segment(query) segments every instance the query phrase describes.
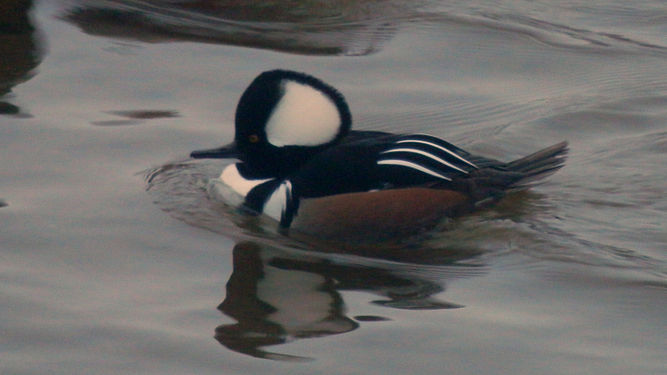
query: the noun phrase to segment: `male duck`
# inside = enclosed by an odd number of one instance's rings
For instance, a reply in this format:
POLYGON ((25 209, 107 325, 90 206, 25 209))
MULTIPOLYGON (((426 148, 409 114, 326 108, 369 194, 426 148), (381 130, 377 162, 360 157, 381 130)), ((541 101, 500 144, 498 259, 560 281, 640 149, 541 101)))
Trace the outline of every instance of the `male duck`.
POLYGON ((236 113, 234 142, 221 148, 191 152, 192 158, 238 158, 240 162, 226 166, 220 177, 226 203, 241 207, 254 213, 266 215, 278 221, 281 228, 335 240, 358 239, 376 240, 412 235, 433 227, 444 218, 457 216, 498 200, 509 191, 527 188, 562 167, 567 153, 567 142, 562 142, 522 158, 507 163, 471 154, 439 138, 422 134, 392 134, 384 132, 351 130, 351 114, 344 98, 336 89, 316 78, 303 73, 284 70, 275 70, 262 73, 253 81, 240 98, 236 113))

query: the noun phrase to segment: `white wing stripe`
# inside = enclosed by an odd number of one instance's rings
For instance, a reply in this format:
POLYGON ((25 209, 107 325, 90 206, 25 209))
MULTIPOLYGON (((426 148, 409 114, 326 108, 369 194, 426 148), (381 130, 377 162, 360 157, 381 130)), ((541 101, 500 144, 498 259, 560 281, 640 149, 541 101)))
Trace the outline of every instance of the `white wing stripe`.
POLYGON ((395 142, 398 143, 405 143, 412 142, 417 143, 426 144, 444 151, 449 154, 455 157, 469 165, 475 168, 479 168, 476 165, 467 160, 463 158, 457 154, 444 147, 441 146, 434 143, 421 140, 411 139, 404 139, 406 140, 402 140, 395 142))
POLYGON ((451 179, 443 175, 424 167, 414 163, 409 162, 404 160, 394 159, 388 159, 384 160, 377 161, 377 164, 384 165, 393 165, 406 167, 411 168, 424 173, 446 180, 451 182, 451 179))
POLYGON ((395 149, 392 149, 382 152, 382 154, 396 152, 406 152, 419 154, 430 158, 436 161, 449 167, 467 174, 468 172, 444 160, 429 153, 420 150, 407 148, 399 148, 395 149))

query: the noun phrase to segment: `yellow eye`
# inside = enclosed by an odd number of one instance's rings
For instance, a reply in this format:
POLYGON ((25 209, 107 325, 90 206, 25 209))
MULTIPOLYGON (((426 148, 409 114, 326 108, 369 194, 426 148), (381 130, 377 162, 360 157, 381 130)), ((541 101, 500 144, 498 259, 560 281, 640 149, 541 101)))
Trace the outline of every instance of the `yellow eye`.
POLYGON ((259 142, 260 139, 258 135, 254 134, 252 134, 248 136, 248 141, 251 143, 255 143, 259 142))

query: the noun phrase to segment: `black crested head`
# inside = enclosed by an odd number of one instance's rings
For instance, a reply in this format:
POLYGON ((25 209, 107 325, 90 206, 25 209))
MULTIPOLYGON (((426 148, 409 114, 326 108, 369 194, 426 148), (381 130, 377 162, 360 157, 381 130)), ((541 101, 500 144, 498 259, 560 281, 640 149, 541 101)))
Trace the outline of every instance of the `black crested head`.
POLYGON ((352 121, 350 112, 344 97, 335 88, 316 78, 307 74, 288 70, 270 70, 262 73, 256 77, 242 95, 237 106, 235 120, 235 141, 241 160, 247 163, 250 169, 256 169, 264 174, 279 176, 285 175, 299 167, 314 155, 337 143, 349 133, 352 121))

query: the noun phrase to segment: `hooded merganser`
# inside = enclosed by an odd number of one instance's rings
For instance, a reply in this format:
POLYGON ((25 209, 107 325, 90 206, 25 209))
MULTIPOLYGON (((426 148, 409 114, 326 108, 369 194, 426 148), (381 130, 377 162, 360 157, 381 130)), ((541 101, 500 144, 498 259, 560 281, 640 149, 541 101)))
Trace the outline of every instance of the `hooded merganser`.
POLYGON ((336 89, 316 78, 306 74, 287 70, 274 70, 261 73, 243 93, 238 104, 235 119, 235 140, 231 144, 215 149, 195 151, 190 154, 194 158, 238 158, 241 162, 227 166, 220 176, 223 198, 227 203, 258 214, 264 214, 280 222, 280 227, 327 238, 343 239, 351 232, 364 239, 389 238, 414 234, 434 226, 444 218, 457 216, 502 198, 506 192, 527 188, 562 167, 567 153, 567 142, 561 142, 525 157, 506 163, 472 154, 436 137, 422 134, 393 134, 376 131, 351 131, 351 115, 345 100, 336 89))

